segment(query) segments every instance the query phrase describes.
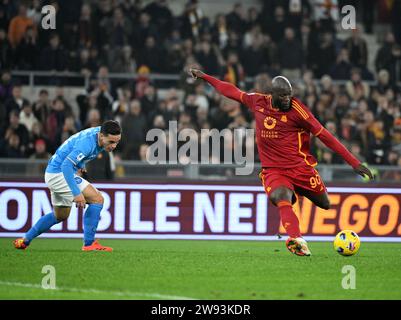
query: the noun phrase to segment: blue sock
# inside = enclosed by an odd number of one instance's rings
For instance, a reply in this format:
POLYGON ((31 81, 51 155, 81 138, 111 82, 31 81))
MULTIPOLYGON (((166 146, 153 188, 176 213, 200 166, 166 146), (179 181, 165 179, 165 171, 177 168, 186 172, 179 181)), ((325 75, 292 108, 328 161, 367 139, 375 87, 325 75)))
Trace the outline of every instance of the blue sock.
POLYGON ((95 235, 100 218, 100 213, 103 207, 103 204, 90 204, 87 209, 84 215, 84 245, 87 246, 91 245, 94 241, 95 235))
POLYGON ((59 222, 55 216, 53 212, 51 212, 41 217, 36 223, 26 234, 24 238, 27 245, 35 238, 44 232, 49 230, 51 227, 59 222))

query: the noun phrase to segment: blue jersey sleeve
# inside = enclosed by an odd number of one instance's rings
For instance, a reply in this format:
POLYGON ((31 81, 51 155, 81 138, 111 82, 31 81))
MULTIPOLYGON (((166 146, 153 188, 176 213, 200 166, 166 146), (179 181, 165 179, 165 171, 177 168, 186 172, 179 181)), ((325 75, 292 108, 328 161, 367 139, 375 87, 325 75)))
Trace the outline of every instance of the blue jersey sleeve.
POLYGON ((65 179, 67 183, 71 190, 74 197, 80 194, 81 192, 74 178, 74 174, 76 170, 74 167, 78 169, 83 168, 85 165, 83 161, 90 153, 86 145, 81 145, 80 147, 76 148, 68 154, 62 164, 61 168, 65 179))
POLYGON ((71 190, 74 197, 80 194, 81 192, 74 178, 74 171, 73 164, 67 157, 63 162, 61 167, 62 171, 62 172, 67 183, 71 190))

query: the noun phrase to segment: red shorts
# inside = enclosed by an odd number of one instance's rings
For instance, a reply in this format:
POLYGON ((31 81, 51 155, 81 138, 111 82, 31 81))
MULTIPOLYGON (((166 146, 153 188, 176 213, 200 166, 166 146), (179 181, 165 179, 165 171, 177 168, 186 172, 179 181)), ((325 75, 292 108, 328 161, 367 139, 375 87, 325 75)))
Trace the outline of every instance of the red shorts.
POLYGON ((317 170, 310 166, 300 166, 293 168, 274 168, 262 169, 260 176, 266 193, 270 196, 271 193, 279 187, 285 187, 290 189, 299 195, 303 195, 312 193, 317 195, 328 192, 317 170))

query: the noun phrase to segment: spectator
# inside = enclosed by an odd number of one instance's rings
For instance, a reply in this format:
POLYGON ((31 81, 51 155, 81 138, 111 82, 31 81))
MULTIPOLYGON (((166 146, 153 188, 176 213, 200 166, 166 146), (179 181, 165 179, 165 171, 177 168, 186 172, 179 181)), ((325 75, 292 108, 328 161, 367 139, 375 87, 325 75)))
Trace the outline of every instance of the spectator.
POLYGON ((12 48, 16 48, 22 39, 28 27, 32 27, 36 33, 36 27, 34 22, 31 18, 27 17, 27 8, 24 4, 20 4, 19 9, 18 16, 14 17, 10 22, 8 30, 8 37, 12 48))
POLYGON ((114 174, 116 167, 115 165, 114 154, 115 153, 103 151, 98 154, 96 161, 92 161, 87 164, 87 173, 85 174, 85 178, 91 180, 114 180, 114 174))
POLYGON ((163 50, 158 46, 156 46, 156 42, 154 36, 148 36, 145 41, 145 45, 141 51, 139 60, 138 64, 147 66, 153 73, 158 73, 163 72, 165 62, 163 58, 164 54, 163 50))
POLYGON ((43 127, 42 123, 38 122, 35 122, 32 127, 32 129, 30 133, 29 140, 27 155, 32 155, 35 151, 35 144, 37 140, 44 140, 47 148, 49 143, 47 137, 44 133, 43 127))
POLYGON ((135 86, 135 97, 139 99, 143 97, 145 93, 146 88, 150 85, 150 80, 149 73, 150 75, 150 70, 147 66, 143 65, 139 67, 138 71, 138 75, 135 86))
POLYGON ((213 46, 210 42, 204 40, 200 43, 199 48, 197 51, 195 55, 196 59, 203 68, 207 73, 216 75, 219 74, 219 65, 217 56, 215 52, 216 49, 213 46))
POLYGON ((20 144, 20 139, 18 135, 14 133, 11 133, 8 138, 7 140, 7 144, 5 150, 4 156, 7 158, 23 158, 24 156, 24 149, 20 144))
POLYGON ((143 10, 143 12, 147 13, 156 26, 161 39, 165 39, 170 32, 174 24, 174 19, 171 11, 168 5, 168 0, 154 0, 146 6, 143 10))
MULTIPOLYGON (((46 151, 46 141, 42 139, 39 139, 35 141, 34 147, 34 151, 29 157, 30 160, 48 160, 51 158, 51 154, 46 151)), ((36 176, 41 175, 45 171, 47 166, 47 162, 43 163, 31 163, 27 168, 27 175, 31 176, 36 176)))
POLYGON ((5 107, 7 112, 7 116, 10 112, 14 110, 18 112, 22 107, 23 103, 27 103, 29 101, 28 100, 22 97, 22 89, 20 85, 15 85, 12 89, 12 97, 10 97, 5 103, 5 107))
POLYGON ((347 81, 346 85, 346 89, 348 94, 351 98, 352 100, 357 101, 362 98, 368 98, 370 93, 370 88, 368 84, 361 79, 361 72, 358 68, 353 68, 351 71, 351 80, 347 81))
POLYGON ((235 3, 233 9, 230 13, 226 15, 227 27, 230 30, 235 32, 236 33, 241 34, 245 33, 246 27, 246 23, 245 12, 243 7, 241 3, 235 3))
MULTIPOLYGON (((46 151, 46 141, 42 139, 39 139, 35 141, 35 152, 28 158, 31 159, 43 159, 47 160, 50 159, 51 155, 51 154, 46 151)), ((43 169, 45 169, 45 168, 47 164, 45 164, 43 169)), ((37 172, 40 172, 38 169, 37 172)))
POLYGON ((233 52, 229 52, 226 65, 223 69, 223 77, 222 77, 224 81, 229 82, 235 85, 236 86, 243 87, 244 85, 245 75, 244 70, 239 60, 237 53, 233 52))
POLYGON ((384 122, 380 120, 376 120, 368 129, 368 149, 367 147, 368 152, 367 159, 369 163, 378 165, 385 164, 389 152, 391 147, 391 143, 389 137, 386 133, 384 129, 384 122))
POLYGON ((83 4, 81 8, 81 12, 78 24, 79 43, 81 47, 88 48, 96 44, 96 27, 92 18, 92 10, 90 4, 83 4))
POLYGON ((120 48, 126 45, 129 45, 130 41, 133 31, 133 27, 129 19, 126 19, 123 12, 121 8, 118 7, 114 9, 112 17, 104 19, 101 25, 104 35, 102 35, 106 38, 107 48, 112 51, 116 48, 120 48))
POLYGON ((66 116, 65 111, 65 105, 63 99, 56 99, 52 102, 51 110, 46 122, 45 127, 45 132, 49 139, 49 147, 51 152, 54 153, 61 143, 61 133, 66 116))
POLYGON ((31 103, 29 101, 25 101, 22 106, 22 109, 19 115, 19 122, 27 128, 28 132, 31 132, 32 130, 33 125, 38 122, 38 121, 33 112, 31 103))
POLYGON ((165 60, 169 61, 168 66, 166 66, 164 70, 169 73, 179 73, 183 67, 183 63, 185 55, 182 49, 183 49, 181 44, 177 42, 166 48, 168 48, 167 55, 167 59, 165 60))
POLYGON ((137 69, 137 64, 133 54, 132 47, 128 45, 126 45, 117 50, 113 60, 109 62, 109 65, 112 72, 121 73, 134 73, 137 69))
POLYGON ((335 80, 345 80, 350 78, 350 70, 352 69, 353 65, 350 63, 348 50, 344 48, 339 51, 340 52, 337 57, 336 64, 331 68, 330 73, 331 77, 335 80))
POLYGON ((392 32, 388 32, 386 35, 384 44, 383 44, 377 52, 375 63, 376 71, 378 71, 382 69, 387 69, 385 70, 390 71, 391 66, 392 62, 392 51, 395 44, 396 44, 394 35, 392 32))
POLYGON ((313 71, 315 76, 319 78, 326 74, 328 74, 330 70, 330 67, 334 65, 336 60, 336 53, 332 34, 328 32, 324 32, 319 38, 318 44, 316 49, 310 52, 309 53, 309 60, 313 71))
POLYGON ((213 42, 217 44, 220 49, 222 49, 226 47, 228 42, 228 37, 229 31, 227 26, 226 17, 222 14, 217 14, 215 20, 215 22, 212 28, 211 33, 212 31, 212 36, 213 42))
POLYGON ((291 80, 297 80, 301 78, 301 70, 303 66, 303 59, 304 61, 302 46, 300 42, 295 38, 294 30, 290 28, 285 28, 285 38, 280 43, 278 51, 280 62, 280 66, 282 70, 282 74, 291 80))
POLYGON ((11 67, 12 63, 12 51, 11 46, 7 38, 7 34, 6 34, 5 30, 0 28, 0 68, 3 69, 11 67))
POLYGON ((14 109, 11 113, 10 111, 9 120, 9 125, 6 131, 5 135, 5 139, 9 141, 10 137, 14 134, 18 136, 18 144, 14 141, 13 145, 18 145, 19 150, 20 150, 24 155, 27 150, 29 141, 29 133, 27 129, 24 125, 20 123, 19 118, 19 112, 15 110, 14 109))
POLYGON ((42 88, 39 92, 39 96, 37 101, 33 104, 33 113, 40 123, 46 123, 47 118, 49 114, 51 107, 51 103, 49 99, 49 94, 47 90, 42 88))
POLYGON ((61 143, 63 143, 70 137, 76 133, 77 133, 77 130, 75 126, 75 121, 74 117, 70 116, 65 118, 61 134, 61 143))
POLYGON ((11 74, 9 70, 6 69, 5 68, 1 74, 0 85, 0 104, 4 103, 8 100, 13 97, 13 84, 11 80, 11 74))
POLYGON ((145 12, 140 13, 139 21, 139 25, 138 25, 134 28, 133 39, 133 47, 135 48, 139 48, 143 47, 143 45, 148 37, 152 36, 153 37, 157 37, 158 31, 156 26, 152 23, 151 18, 149 14, 145 12))
POLYGON ((121 122, 126 113, 128 113, 129 107, 130 102, 132 98, 132 92, 129 87, 125 87, 125 88, 117 90, 118 94, 118 98, 117 100, 113 102, 112 107, 113 117, 115 121, 121 122))
POLYGON ((366 68, 367 64, 368 55, 367 46, 366 40, 365 40, 361 37, 359 29, 356 29, 352 30, 352 36, 345 40, 344 47, 347 48, 350 54, 350 62, 356 66, 363 69, 366 68))
POLYGON ((42 70, 63 71, 67 70, 67 55, 65 50, 60 44, 60 38, 58 34, 54 33, 50 36, 49 42, 49 46, 42 50, 40 58, 40 63, 42 70))
POLYGON ((261 24, 262 22, 262 29, 264 33, 267 33, 276 44, 281 42, 284 37, 284 32, 289 25, 286 15, 285 9, 281 6, 277 6, 273 11, 266 12, 266 14, 262 13, 262 17, 270 17, 272 12, 274 12, 274 16, 269 19, 262 19, 261 24))
POLYGON ((100 113, 98 109, 90 109, 88 113, 87 120, 86 125, 85 123, 85 128, 88 128, 100 126, 102 122, 100 113))
POLYGON ((38 70, 38 63, 37 58, 40 52, 39 48, 37 44, 37 34, 32 27, 28 27, 22 39, 16 48, 15 53, 16 66, 20 69, 25 70, 38 70))
POLYGON ((147 125, 147 121, 145 116, 141 112, 141 106, 139 100, 133 100, 130 104, 129 112, 123 119, 121 123, 122 131, 122 138, 123 144, 122 148, 123 158, 126 159, 138 159, 138 153, 140 145, 145 142, 145 136, 147 125))
POLYGON ((183 13, 181 18, 182 22, 182 26, 181 33, 184 38, 190 38, 197 39, 200 35, 203 26, 204 20, 204 14, 202 10, 198 5, 198 0, 190 0, 185 4, 185 9, 183 13))
POLYGON ((149 150, 149 145, 145 144, 141 144, 139 147, 139 160, 143 162, 148 162, 147 158, 148 148, 149 150))
POLYGON ((267 69, 267 66, 272 64, 269 58, 269 54, 266 49, 265 45, 262 41, 264 39, 257 38, 253 38, 250 46, 244 50, 241 61, 243 63, 246 74, 253 77, 260 73, 262 71, 267 69))

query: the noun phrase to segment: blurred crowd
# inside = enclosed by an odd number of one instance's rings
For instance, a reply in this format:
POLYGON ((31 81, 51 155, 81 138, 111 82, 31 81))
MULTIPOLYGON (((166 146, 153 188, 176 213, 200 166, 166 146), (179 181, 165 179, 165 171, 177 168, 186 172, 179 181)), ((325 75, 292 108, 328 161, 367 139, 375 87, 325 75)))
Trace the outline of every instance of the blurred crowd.
MULTIPOLYGON (((169 121, 178 120, 178 130, 190 128, 198 132, 202 129, 246 129, 255 127, 252 116, 245 106, 222 97, 200 80, 194 81, 187 73, 188 67, 197 67, 245 90, 268 93, 271 78, 279 74, 285 75, 293 82, 295 93, 312 111, 317 118, 360 159, 370 164, 401 165, 401 89, 396 84, 401 81, 401 1, 373 1, 279 0, 261 0, 260 9, 253 7, 246 8, 239 1, 227 12, 219 12, 213 18, 205 15, 199 2, 195 0, 187 1, 180 15, 173 15, 169 1, 159 0, 144 3, 135 0, 63 1, 22 1, 0 0, 0 156, 11 158, 48 158, 64 140, 81 129, 99 125, 106 119, 115 119, 121 122, 124 136, 115 156, 123 159, 144 161, 147 149, 146 134, 152 128, 168 129, 169 121), (23 97, 20 83, 11 76, 11 70, 74 71, 90 77, 89 86, 75 100, 78 112, 69 104, 64 93, 63 83, 58 83, 55 93, 52 97, 46 89, 41 90, 38 97, 23 97), (340 7, 352 3, 362 12, 363 33, 359 27, 346 40, 339 40, 340 7), (373 69, 368 67, 369 52, 365 34, 371 34, 376 23, 389 26, 384 41, 377 53, 373 69), (163 95, 159 94, 161 90, 150 77, 151 73, 180 75, 179 81, 163 95), (41 7, 47 3, 56 8, 57 30, 41 29, 41 7), (137 74, 134 80, 112 80, 108 73, 124 73, 137 74)), ((320 163, 335 164, 344 162, 314 138, 311 148, 320 163)), ((235 141, 226 148, 236 148, 235 141)))

